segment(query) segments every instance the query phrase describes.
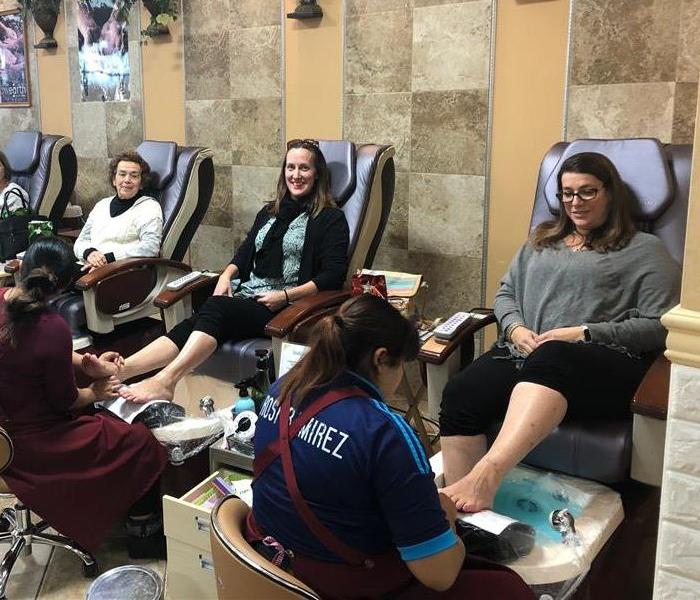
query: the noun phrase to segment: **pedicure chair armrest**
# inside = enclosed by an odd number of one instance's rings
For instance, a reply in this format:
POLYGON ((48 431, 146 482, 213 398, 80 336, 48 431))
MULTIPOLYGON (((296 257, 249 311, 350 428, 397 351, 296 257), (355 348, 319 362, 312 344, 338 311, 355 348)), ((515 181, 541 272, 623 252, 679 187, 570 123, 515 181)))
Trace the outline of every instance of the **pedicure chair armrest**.
POLYGON ((486 315, 482 319, 470 321, 458 335, 445 345, 438 344, 432 337, 426 342, 422 346, 417 357, 421 368, 421 375, 427 388, 429 416, 434 419, 438 419, 442 392, 450 377, 464 366, 472 362, 474 357, 474 337, 476 333, 485 327, 497 321, 492 309, 486 308, 475 308, 470 311, 486 315))
POLYGON ((115 261, 97 269, 83 276, 75 283, 75 287, 79 290, 84 291, 92 288, 109 278, 144 267, 152 265, 156 267, 164 267, 181 271, 185 274, 191 271, 191 267, 184 263, 177 261, 155 257, 140 257, 136 258, 128 258, 115 261))
MULTIPOLYGON (((469 311, 487 315, 483 318, 478 320, 474 319, 464 327, 457 336, 444 345, 440 345, 426 342, 421 348, 418 355, 418 360, 425 363, 436 365, 442 365, 453 353, 457 349, 461 347, 464 343, 470 341, 473 345, 473 339, 475 334, 482 329, 491 324, 496 323, 497 320, 492 310, 488 308, 476 308, 469 311)), ((433 340, 431 337, 429 342, 433 340)))
POLYGON ((193 293, 203 289, 209 288, 213 291, 218 280, 216 277, 201 276, 200 278, 193 281, 179 290, 165 290, 158 295, 154 301, 155 306, 163 310, 170 308, 175 304, 185 299, 193 293))
POLYGON ((646 416, 665 421, 667 416, 671 362, 662 354, 652 364, 641 383, 635 394, 631 404, 631 409, 634 414, 646 416))
POLYGON ((306 320, 316 320, 322 316, 331 312, 351 296, 350 290, 335 290, 333 291, 323 291, 294 302, 274 316, 266 325, 265 334, 274 338, 285 338, 306 320))
POLYGON ((74 285, 77 290, 82 291, 88 331, 103 334, 112 332, 117 325, 154 315, 157 311, 153 303, 158 294, 164 290, 167 283, 191 271, 191 266, 181 262, 157 257, 140 257, 122 259, 108 264, 82 276, 74 285))
POLYGON ((21 261, 17 259, 14 259, 7 261, 4 268, 5 272, 10 274, 14 274, 19 271, 21 265, 21 261))

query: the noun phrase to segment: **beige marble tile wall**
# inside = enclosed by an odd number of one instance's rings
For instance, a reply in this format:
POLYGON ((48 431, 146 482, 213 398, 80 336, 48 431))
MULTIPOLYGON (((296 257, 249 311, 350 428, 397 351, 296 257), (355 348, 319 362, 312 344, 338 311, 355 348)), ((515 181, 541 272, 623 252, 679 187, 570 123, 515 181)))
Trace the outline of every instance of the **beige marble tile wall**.
POLYGON ((344 136, 356 142, 393 143, 396 147, 396 192, 389 224, 375 262, 377 268, 423 272, 431 287, 425 312, 430 316, 446 315, 481 304, 482 260, 484 249, 484 198, 491 34, 491 1, 401 0, 346 0, 345 97, 344 136))
POLYGON ((659 138, 663 142, 692 143, 700 66, 700 0, 622 0, 615 2, 604 0, 573 0, 573 18, 567 137, 573 139, 580 137, 623 137, 646 136, 659 138))
POLYGON ((98 200, 114 193, 108 178, 108 166, 110 158, 124 150, 133 149, 143 141, 143 102, 141 68, 140 25, 138 9, 132 9, 129 20, 129 48, 131 100, 116 102, 81 102, 81 79, 78 58, 77 2, 65 2, 66 18, 66 42, 68 49, 68 56, 71 96, 71 107, 73 131, 73 143, 78 159, 78 175, 75 191, 75 202, 83 207, 83 211, 86 215, 98 200))
POLYGON ((199 0, 183 3, 185 57, 186 141, 192 145, 205 145, 213 148, 216 180, 211 206, 190 247, 192 264, 197 268, 221 269, 230 259, 263 203, 273 197, 283 149, 282 131, 283 107, 281 7, 279 0, 199 0))
MULTIPOLYGON (((41 129, 37 64, 35 50, 32 45, 35 43, 34 28, 30 22, 27 27, 27 54, 26 58, 29 62, 29 79, 31 107, 0 107, 0 148, 4 147, 13 132, 20 130, 41 129)), ((16 8, 16 3, 11 0, 0 4, 0 10, 12 10, 16 8)))

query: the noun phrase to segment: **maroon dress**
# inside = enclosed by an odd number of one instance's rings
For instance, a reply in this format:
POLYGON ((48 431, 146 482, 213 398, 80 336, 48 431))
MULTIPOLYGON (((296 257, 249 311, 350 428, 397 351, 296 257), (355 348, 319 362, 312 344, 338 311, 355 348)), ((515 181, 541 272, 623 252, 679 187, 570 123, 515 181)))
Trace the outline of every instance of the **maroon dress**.
MULTIPOLYGON (((46 310, 17 332, 17 347, 13 349, 8 342, 0 342, 0 422, 12 438, 15 449, 13 461, 2 476, 15 495, 59 532, 75 540, 89 550, 94 550, 133 503, 146 493, 157 480, 167 463, 166 452, 143 424, 132 425, 106 415, 74 416, 68 412, 78 395, 72 363, 72 343, 69 328, 59 315, 46 310)), ((4 289, 0 289, 0 323, 4 323, 4 289)))

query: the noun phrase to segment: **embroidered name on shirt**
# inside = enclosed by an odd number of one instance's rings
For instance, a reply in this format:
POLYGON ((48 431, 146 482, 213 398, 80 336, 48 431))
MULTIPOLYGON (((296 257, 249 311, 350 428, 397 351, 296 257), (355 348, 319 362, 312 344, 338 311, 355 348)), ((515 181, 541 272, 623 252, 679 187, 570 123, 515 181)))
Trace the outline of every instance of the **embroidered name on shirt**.
MULTIPOLYGON (((313 417, 302 428, 297 436, 297 438, 314 447, 341 460, 343 459, 343 455, 338 452, 350 436, 348 434, 313 417)), ((260 411, 259 418, 264 419, 272 423, 276 423, 278 419, 280 410, 276 404, 274 398, 268 396, 260 411)), ((294 416, 294 410, 293 407, 290 416, 290 423, 294 416)))

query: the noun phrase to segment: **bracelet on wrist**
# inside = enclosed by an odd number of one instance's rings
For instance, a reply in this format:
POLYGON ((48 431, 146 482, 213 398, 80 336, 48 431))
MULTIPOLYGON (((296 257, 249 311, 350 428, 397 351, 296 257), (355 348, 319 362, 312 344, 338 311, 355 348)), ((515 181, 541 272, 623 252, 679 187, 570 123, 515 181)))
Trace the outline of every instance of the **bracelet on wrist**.
POLYGON ((523 323, 515 322, 516 323, 511 323, 506 329, 504 335, 505 340, 509 342, 512 342, 512 335, 515 330, 519 327, 523 327, 524 325, 523 323))
POLYGON ((290 302, 287 290, 285 289, 283 289, 284 295, 285 293, 286 304, 289 305, 290 303, 290 302))

